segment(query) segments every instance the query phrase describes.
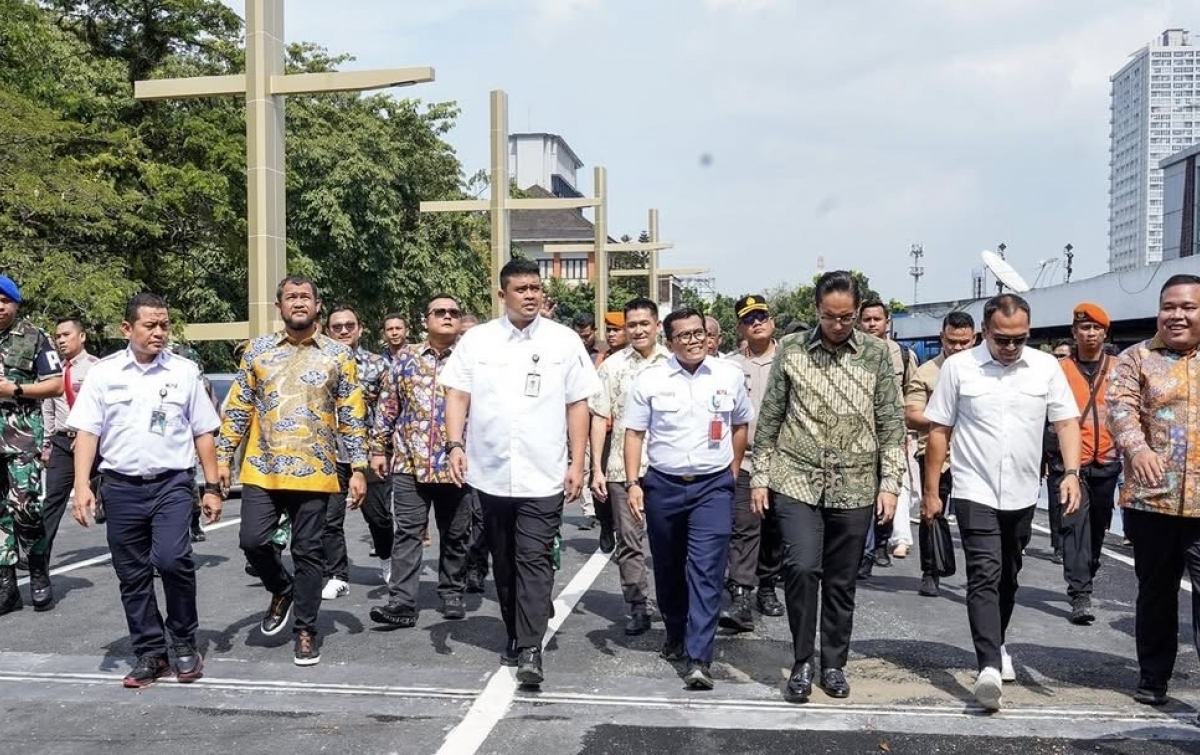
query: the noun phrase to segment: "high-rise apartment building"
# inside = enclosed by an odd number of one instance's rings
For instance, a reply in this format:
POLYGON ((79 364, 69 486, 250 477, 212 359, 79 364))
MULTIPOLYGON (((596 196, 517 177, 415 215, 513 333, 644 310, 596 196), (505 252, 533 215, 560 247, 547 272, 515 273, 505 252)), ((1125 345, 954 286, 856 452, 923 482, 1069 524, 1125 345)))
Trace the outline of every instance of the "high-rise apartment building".
POLYGON ((1128 63, 1111 78, 1109 269, 1113 271, 1132 268, 1161 260, 1163 247, 1163 176, 1159 164, 1162 159, 1200 141, 1200 46, 1190 44, 1188 31, 1181 29, 1169 29, 1145 47, 1134 53, 1128 63))

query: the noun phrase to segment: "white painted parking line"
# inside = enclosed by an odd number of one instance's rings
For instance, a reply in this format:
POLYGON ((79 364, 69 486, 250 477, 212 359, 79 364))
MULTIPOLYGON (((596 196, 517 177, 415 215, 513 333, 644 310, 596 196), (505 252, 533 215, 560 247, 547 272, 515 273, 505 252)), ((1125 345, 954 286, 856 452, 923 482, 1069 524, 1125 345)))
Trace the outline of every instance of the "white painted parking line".
MULTIPOLYGON (((101 555, 80 561, 67 564, 51 570, 50 575, 55 576, 110 561, 112 557, 111 551, 101 555)), ((240 517, 234 517, 208 526, 203 530, 207 533, 240 523, 240 517)), ((29 576, 18 579, 18 585, 26 585, 29 581, 29 576)))
MULTIPOLYGON (((483 692, 476 700, 462 721, 448 733, 437 755, 474 755, 507 712, 513 702, 517 686, 514 668, 501 667, 490 679, 483 692)), ((542 641, 543 649, 560 628, 582 596, 586 593, 609 561, 609 555, 596 551, 570 581, 554 602, 555 615, 551 620, 542 641)))
MULTIPOLYGON (((1115 552, 1107 548, 1102 548, 1102 554, 1131 567, 1135 566, 1134 560, 1126 555, 1115 552)), ((1051 533, 1050 529, 1034 523, 1031 528, 1048 535, 1051 533)), ((1181 580, 1181 588, 1188 592, 1192 592, 1192 587, 1189 580, 1181 580)))

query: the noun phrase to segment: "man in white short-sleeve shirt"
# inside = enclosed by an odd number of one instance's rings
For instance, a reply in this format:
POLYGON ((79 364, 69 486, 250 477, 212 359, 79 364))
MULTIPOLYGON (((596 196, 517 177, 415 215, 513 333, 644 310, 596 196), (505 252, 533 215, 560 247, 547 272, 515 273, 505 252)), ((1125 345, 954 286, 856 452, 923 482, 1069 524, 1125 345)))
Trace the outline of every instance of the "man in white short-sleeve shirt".
POLYGON ((446 445, 453 481, 459 485, 468 484, 478 492, 493 560, 495 584, 509 640, 501 661, 516 666, 519 683, 535 687, 543 681, 541 642, 549 621, 553 580, 552 545, 561 523, 563 504, 580 495, 589 423, 587 399, 601 387, 594 368, 576 332, 539 315, 543 296, 538 264, 528 260, 512 260, 501 269, 499 294, 505 305, 506 315, 475 327, 463 335, 439 379, 446 388, 446 445))
POLYGON ((942 508, 937 481, 949 450, 954 504, 959 523, 968 579, 968 614, 980 671, 975 686, 975 697, 984 708, 1000 709, 1002 681, 1016 680, 1011 660, 1004 647, 1005 635, 1013 610, 1023 550, 1030 539, 1032 521, 1039 492, 1043 427, 1048 417, 1058 434, 1066 469, 1060 491, 1065 515, 1079 507, 1080 432, 1077 420, 1080 413, 1060 366, 1054 356, 1026 346, 1030 327, 1030 306, 1021 296, 1006 294, 991 298, 983 307, 983 344, 947 358, 924 414, 931 426, 925 456, 925 485, 922 518, 936 518, 942 508))

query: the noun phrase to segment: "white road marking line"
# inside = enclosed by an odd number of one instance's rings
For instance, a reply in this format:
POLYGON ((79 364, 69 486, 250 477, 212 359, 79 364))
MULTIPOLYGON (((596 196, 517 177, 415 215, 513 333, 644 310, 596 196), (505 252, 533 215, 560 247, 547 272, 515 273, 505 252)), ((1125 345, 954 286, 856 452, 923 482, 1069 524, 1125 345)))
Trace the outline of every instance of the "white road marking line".
MULTIPOLYGON (((55 576, 110 561, 112 557, 111 551, 107 553, 81 561, 67 564, 51 570, 50 575, 55 576)), ((239 516, 204 527, 206 533, 234 525, 240 522, 239 516)), ((30 578, 26 576, 18 579, 18 586, 28 584, 30 578)))
MULTIPOLYGON (((517 688, 515 669, 502 666, 492 677, 465 717, 450 731, 436 755, 474 755, 506 713, 513 702, 517 688)), ((555 615, 550 621, 542 642, 543 649, 572 612, 574 607, 591 586, 609 560, 609 555, 596 551, 565 587, 554 602, 555 615)))
MULTIPOLYGON (((1102 554, 1131 567, 1135 567, 1135 563, 1133 559, 1123 554, 1117 553, 1107 548, 1102 548, 1102 554)), ((1051 534, 1051 530, 1035 523, 1032 528, 1047 535, 1051 534)), ((1192 592, 1192 587, 1189 580, 1181 580, 1181 588, 1188 592, 1192 592)))

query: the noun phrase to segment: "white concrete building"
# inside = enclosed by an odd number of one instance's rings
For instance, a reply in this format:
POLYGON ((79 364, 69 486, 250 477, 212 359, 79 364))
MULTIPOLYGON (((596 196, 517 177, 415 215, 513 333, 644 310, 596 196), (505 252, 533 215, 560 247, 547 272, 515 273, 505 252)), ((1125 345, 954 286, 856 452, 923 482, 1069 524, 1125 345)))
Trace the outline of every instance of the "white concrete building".
POLYGON ((509 135, 509 165, 510 175, 520 189, 525 189, 537 185, 559 197, 578 197, 583 195, 577 189, 577 170, 585 165, 560 135, 545 133, 519 133, 509 135))
POLYGON ((1200 46, 1191 44, 1186 29, 1170 29, 1132 55, 1127 64, 1111 78, 1109 271, 1125 270, 1160 261, 1163 249, 1163 179, 1159 161, 1200 140, 1200 46))

